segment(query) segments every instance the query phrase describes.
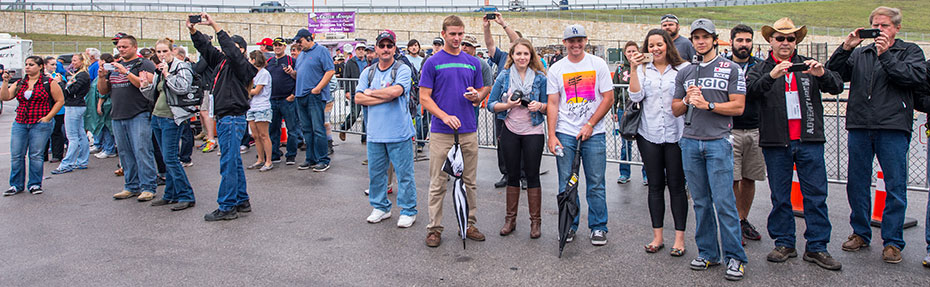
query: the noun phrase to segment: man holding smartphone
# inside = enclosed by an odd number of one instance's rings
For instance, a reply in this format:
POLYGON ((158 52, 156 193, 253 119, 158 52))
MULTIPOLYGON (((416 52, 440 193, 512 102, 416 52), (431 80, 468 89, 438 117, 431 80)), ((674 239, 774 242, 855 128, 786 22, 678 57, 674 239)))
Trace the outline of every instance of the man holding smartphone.
POLYGON ((295 60, 287 54, 287 44, 283 38, 277 37, 272 42, 274 57, 268 59, 265 69, 270 72, 272 79, 272 89, 270 99, 272 111, 272 121, 269 126, 270 136, 272 140, 272 162, 279 162, 281 158, 280 144, 281 130, 281 123, 283 118, 287 128, 286 159, 286 165, 295 165, 298 143, 301 137, 300 132, 300 124, 297 113, 294 94, 296 83, 295 77, 286 71, 293 68, 295 60))
POLYGON ((887 195, 881 225, 883 244, 883 260, 887 263, 898 263, 902 261, 901 251, 905 246, 903 231, 907 201, 906 197, 908 152, 913 123, 913 106, 916 87, 925 85, 927 78, 924 53, 918 45, 894 38, 901 27, 902 17, 900 9, 881 6, 873 10, 869 17, 871 28, 881 30, 873 43, 857 48, 863 40, 859 35, 863 28, 859 28, 849 34, 841 46, 837 48, 827 63, 826 67, 839 73, 844 81, 851 82, 846 112, 846 128, 848 132, 848 174, 847 195, 851 210, 850 221, 853 231, 841 248, 845 251, 857 251, 870 245, 872 231, 870 225, 871 197, 871 186, 873 159, 877 156, 883 172, 887 195))

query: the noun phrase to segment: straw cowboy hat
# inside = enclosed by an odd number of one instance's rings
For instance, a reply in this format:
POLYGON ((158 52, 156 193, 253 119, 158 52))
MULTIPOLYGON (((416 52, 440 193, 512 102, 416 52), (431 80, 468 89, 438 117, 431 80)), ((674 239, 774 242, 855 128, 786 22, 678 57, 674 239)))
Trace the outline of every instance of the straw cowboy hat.
POLYGON ((766 25, 762 27, 761 31, 762 35, 767 42, 771 36, 775 32, 779 32, 785 34, 790 34, 794 33, 796 38, 797 38, 795 43, 800 43, 805 37, 807 33, 807 29, 806 26, 796 27, 791 19, 786 17, 778 20, 771 26, 766 25))

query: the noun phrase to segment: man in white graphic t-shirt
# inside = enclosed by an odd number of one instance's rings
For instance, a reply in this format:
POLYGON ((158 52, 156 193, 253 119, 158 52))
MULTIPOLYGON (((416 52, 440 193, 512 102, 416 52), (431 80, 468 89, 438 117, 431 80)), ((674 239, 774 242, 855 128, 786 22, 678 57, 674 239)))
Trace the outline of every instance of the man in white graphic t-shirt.
MULTIPOLYGON (((581 150, 582 164, 584 168, 586 187, 586 199, 588 206, 588 224, 591 231, 591 243, 597 247, 607 244, 607 221, 608 217, 605 195, 606 145, 605 129, 602 120, 612 105, 614 99, 610 72, 605 60, 583 51, 588 41, 584 28, 579 25, 568 25, 563 34, 563 42, 568 54, 565 61, 558 61, 549 68, 547 76, 548 80, 547 89, 549 93, 547 114, 548 122, 548 149, 557 155, 560 148, 565 155, 556 158, 559 178, 559 191, 562 192, 570 174, 576 148, 581 150)), ((572 228, 566 240, 571 243, 578 228, 578 219, 576 215, 572 228)))

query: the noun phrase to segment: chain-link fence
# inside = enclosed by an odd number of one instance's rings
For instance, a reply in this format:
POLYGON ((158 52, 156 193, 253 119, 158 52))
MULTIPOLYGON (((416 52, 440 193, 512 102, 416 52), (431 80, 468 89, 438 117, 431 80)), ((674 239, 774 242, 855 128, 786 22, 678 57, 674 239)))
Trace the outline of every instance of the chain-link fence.
MULTIPOLYGON (((830 182, 845 184, 848 178, 847 166, 848 162, 847 133, 845 126, 845 111, 846 101, 844 95, 837 97, 825 97, 823 101, 824 109, 824 127, 826 140, 824 157, 826 165, 827 175, 830 182)), ((922 131, 926 130, 918 127, 915 119, 914 131, 908 152, 908 189, 927 191, 927 163, 926 138, 922 131)), ((337 79, 338 85, 333 85, 334 93, 333 108, 331 112, 331 123, 334 132, 344 132, 356 134, 365 134, 362 128, 363 122, 363 113, 357 113, 357 119, 352 126, 342 127, 353 110, 349 100, 345 98, 345 84, 356 82, 358 79, 337 79)), ((635 141, 629 143, 632 152, 627 159, 621 160, 622 139, 617 132, 619 125, 614 120, 615 111, 612 109, 605 117, 607 156, 608 162, 643 165, 635 141)), ((479 145, 483 148, 497 149, 494 131, 494 115, 483 107, 478 110, 478 135, 479 145)), ((414 116, 414 125, 423 136, 417 138, 423 142, 428 142, 428 117, 414 116)), ((873 175, 880 169, 877 159, 873 165, 873 175)), ((615 85, 615 88, 626 89, 626 85, 615 85)), ((544 151, 545 155, 552 155, 548 151, 544 151)))

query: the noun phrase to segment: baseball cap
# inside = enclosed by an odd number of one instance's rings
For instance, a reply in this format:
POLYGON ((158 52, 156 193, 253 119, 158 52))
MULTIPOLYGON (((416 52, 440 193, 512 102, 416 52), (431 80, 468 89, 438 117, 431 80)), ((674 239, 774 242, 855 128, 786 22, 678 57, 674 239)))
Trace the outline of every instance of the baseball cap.
POLYGON ((716 35, 715 25, 714 24, 711 20, 703 18, 701 18, 696 20, 692 23, 690 27, 691 29, 691 34, 698 30, 703 30, 710 34, 715 35, 716 35))
POLYGON ((566 27, 563 33, 563 40, 566 40, 572 38, 582 37, 587 38, 584 27, 580 25, 576 24, 573 24, 566 27))
POLYGON ((118 40, 119 40, 124 37, 128 35, 127 34, 122 32, 119 32, 115 34, 115 36, 110 40, 113 40, 113 44, 116 45, 117 45, 118 40))
POLYGON ((339 55, 335 56, 334 60, 338 61, 339 60, 345 60, 345 57, 342 55, 339 55))
POLYGON ((376 40, 376 43, 380 43, 381 41, 386 39, 391 41, 391 43, 396 43, 396 37, 393 31, 389 30, 383 30, 378 36, 376 40))
POLYGON ((366 45, 366 50, 370 51, 374 51, 374 46, 372 45, 368 45, 367 47, 366 45))
POLYGON ((474 47, 480 47, 480 44, 478 44, 476 37, 470 35, 466 35, 463 40, 463 44, 467 44, 474 47))
POLYGON ((272 46, 274 42, 271 38, 265 38, 260 41, 261 42, 256 43, 256 45, 267 46, 272 46))
POLYGON ((300 29, 296 35, 294 36, 293 41, 297 42, 296 41, 301 38, 312 37, 312 33, 310 33, 310 31, 306 29, 300 29))
POLYGON ((670 22, 679 23, 679 20, 676 15, 672 14, 666 14, 661 17, 660 24, 667 22, 670 22))
POLYGON ((366 48, 366 45, 365 44, 360 42, 355 45, 355 48, 356 50, 360 48, 366 48))
POLYGON ((231 38, 231 40, 235 43, 241 48, 246 49, 248 45, 244 38, 242 36, 238 35, 233 35, 231 38))
POLYGON ((276 44, 287 45, 287 41, 283 38, 281 37, 277 37, 272 41, 276 46, 276 44))
POLYGON ((444 41, 443 38, 439 37, 437 37, 433 39, 433 45, 444 45, 444 41))

